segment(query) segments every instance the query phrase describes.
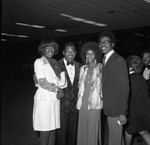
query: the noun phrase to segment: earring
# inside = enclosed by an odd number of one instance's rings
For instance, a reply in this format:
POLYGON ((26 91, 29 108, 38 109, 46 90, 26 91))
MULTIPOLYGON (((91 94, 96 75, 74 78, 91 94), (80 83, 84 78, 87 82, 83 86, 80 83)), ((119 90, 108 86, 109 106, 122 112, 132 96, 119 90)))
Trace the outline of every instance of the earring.
POLYGON ((87 65, 88 61, 86 58, 86 63, 87 65))
POLYGON ((97 60, 95 58, 95 64, 97 64, 97 60))

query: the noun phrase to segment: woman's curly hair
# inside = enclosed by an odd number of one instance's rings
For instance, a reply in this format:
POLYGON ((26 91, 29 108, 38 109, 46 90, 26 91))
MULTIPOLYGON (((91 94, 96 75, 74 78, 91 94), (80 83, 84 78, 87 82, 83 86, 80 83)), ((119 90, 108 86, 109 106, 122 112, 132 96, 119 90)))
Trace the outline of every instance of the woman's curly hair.
POLYGON ((103 55, 100 49, 99 50, 99 46, 98 43, 94 42, 88 42, 84 44, 83 44, 82 48, 81 46, 80 56, 82 60, 83 63, 86 64, 86 54, 88 50, 92 50, 95 54, 95 56, 97 63, 101 63, 102 61, 102 57, 103 55))
POLYGON ((38 52, 42 55, 44 54, 46 47, 51 46, 54 48, 54 55, 56 55, 57 54, 59 50, 59 46, 58 43, 57 43, 53 40, 51 40, 43 39, 40 44, 38 48, 38 52))

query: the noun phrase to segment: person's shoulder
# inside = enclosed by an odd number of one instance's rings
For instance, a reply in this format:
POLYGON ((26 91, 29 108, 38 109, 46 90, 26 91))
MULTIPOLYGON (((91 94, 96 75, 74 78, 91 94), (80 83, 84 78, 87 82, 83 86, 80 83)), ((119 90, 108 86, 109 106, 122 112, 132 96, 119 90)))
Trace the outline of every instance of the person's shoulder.
POLYGON ((58 59, 58 63, 60 64, 64 63, 63 59, 62 57, 59 61, 58 59))
POLYGON ((88 69, 88 66, 86 65, 82 65, 80 68, 80 70, 83 70, 88 69))
POLYGON ((44 61, 43 60, 41 56, 39 59, 38 57, 35 61, 35 63, 40 62, 44 61))
POLYGON ((98 67, 102 67, 102 63, 98 63, 97 65, 98 67))
POLYGON ((102 63, 98 63, 97 66, 98 69, 101 70, 102 70, 102 63))
POLYGON ((123 56, 122 56, 116 52, 114 52, 114 56, 119 59, 124 59, 123 56))
POLYGON ((46 58, 44 57, 39 57, 41 58, 37 58, 34 63, 37 64, 47 64, 48 62, 46 58))
POLYGON ((79 62, 78 62, 75 60, 74 59, 75 64, 79 67, 83 66, 83 64, 79 62))
POLYGON ((147 87, 147 82, 143 76, 141 75, 143 74, 135 73, 130 75, 130 79, 131 83, 134 83, 134 85, 138 85, 142 87, 147 87))
POLYGON ((130 75, 132 79, 133 78, 136 79, 137 81, 137 79, 141 81, 141 82, 144 81, 145 83, 145 80, 143 76, 141 76, 143 75, 138 73, 134 73, 130 75))
POLYGON ((123 62, 126 63, 126 61, 124 57, 119 54, 115 52, 114 55, 115 60, 119 62, 123 62))

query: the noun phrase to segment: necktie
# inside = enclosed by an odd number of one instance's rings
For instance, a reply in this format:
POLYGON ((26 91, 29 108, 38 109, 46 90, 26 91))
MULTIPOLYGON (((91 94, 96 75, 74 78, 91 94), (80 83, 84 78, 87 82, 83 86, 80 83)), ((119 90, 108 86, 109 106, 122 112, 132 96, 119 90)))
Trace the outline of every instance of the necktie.
POLYGON ((67 61, 67 66, 70 65, 72 65, 73 67, 74 63, 72 60, 71 62, 67 61))
POLYGON ((105 55, 102 60, 102 64, 105 65, 105 61, 106 57, 105 55))

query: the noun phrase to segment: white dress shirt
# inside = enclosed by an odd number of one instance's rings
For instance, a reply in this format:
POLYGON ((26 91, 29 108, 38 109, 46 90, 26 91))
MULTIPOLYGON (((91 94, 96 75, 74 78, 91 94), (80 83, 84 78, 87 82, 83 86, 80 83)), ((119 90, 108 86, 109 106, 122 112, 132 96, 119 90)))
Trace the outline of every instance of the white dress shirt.
POLYGON ((105 60, 105 64, 106 64, 109 58, 114 52, 114 50, 112 50, 106 54, 105 57, 106 57, 105 60))
POLYGON ((72 64, 67 65, 67 60, 64 58, 63 60, 67 70, 71 83, 73 84, 75 75, 75 65, 70 65, 72 64))
POLYGON ((146 67, 143 72, 143 77, 147 80, 149 80, 150 76, 150 69, 149 69, 146 67))

